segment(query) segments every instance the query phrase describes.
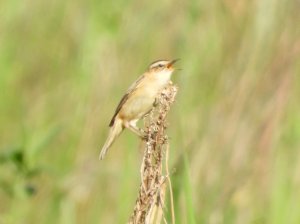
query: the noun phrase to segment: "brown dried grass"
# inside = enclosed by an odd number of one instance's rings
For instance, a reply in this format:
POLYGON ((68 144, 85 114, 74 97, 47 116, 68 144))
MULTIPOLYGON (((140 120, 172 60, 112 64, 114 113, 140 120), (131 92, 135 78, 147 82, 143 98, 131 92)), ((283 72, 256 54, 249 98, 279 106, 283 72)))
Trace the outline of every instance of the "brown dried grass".
POLYGON ((166 118, 172 104, 173 104, 178 88, 170 82, 170 84, 165 88, 163 90, 157 99, 157 105, 149 114, 145 119, 145 123, 147 136, 143 158, 140 173, 141 171, 141 182, 138 195, 134 209, 129 221, 130 224, 148 224, 161 223, 162 219, 166 224, 167 222, 164 215, 166 189, 167 185, 169 186, 171 203, 170 204, 172 216, 172 223, 175 223, 175 218, 173 206, 173 199, 171 181, 169 177, 168 162, 168 157, 169 149, 168 138, 165 132, 167 127, 166 118), (164 162, 166 166, 162 166, 164 162))

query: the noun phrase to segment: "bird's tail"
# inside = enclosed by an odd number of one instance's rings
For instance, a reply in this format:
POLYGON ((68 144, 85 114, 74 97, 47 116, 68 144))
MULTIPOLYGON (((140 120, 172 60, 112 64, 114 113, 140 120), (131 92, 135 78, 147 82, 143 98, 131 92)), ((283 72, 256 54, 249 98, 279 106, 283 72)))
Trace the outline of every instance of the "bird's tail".
POLYGON ((113 125, 110 129, 110 131, 107 139, 100 153, 99 158, 101 160, 102 160, 107 152, 107 151, 117 137, 119 136, 123 129, 122 120, 117 118, 116 118, 113 125))

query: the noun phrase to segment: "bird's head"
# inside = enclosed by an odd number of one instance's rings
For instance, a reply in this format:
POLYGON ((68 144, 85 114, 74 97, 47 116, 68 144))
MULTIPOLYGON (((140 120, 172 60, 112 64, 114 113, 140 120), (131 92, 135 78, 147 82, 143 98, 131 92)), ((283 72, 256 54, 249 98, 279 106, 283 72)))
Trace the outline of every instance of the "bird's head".
POLYGON ((172 66, 180 59, 176 59, 174 60, 159 60, 155 61, 149 65, 148 71, 149 70, 151 72, 172 72, 176 69, 172 66))

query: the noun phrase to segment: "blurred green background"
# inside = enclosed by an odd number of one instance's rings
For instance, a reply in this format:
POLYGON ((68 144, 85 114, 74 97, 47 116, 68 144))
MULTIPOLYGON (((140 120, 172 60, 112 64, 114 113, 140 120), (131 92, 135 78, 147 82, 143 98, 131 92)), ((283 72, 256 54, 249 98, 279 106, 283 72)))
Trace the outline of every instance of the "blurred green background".
MULTIPOLYGON (((175 171, 171 177, 173 182, 175 210, 177 223, 200 223, 217 224, 222 223, 289 224, 300 224, 300 2, 296 0, 243 0, 181 1, 159 0, 147 1, 62 1, 13 0, 0 2, 0 224, 23 224, 125 223, 131 214, 137 196, 140 178, 141 143, 131 132, 125 131, 112 147, 104 161, 98 161, 98 155, 108 132, 108 124, 116 106, 125 90, 154 60, 182 58, 178 65, 182 70, 175 73, 172 80, 179 86, 179 93, 169 116, 170 156, 170 169, 175 171)), ((170 222, 170 208, 165 213, 170 222)))

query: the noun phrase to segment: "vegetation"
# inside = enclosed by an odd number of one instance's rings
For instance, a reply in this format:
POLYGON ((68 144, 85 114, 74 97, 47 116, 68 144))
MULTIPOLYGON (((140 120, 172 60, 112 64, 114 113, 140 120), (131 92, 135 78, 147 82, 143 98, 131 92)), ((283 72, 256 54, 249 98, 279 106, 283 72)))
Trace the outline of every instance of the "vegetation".
MULTIPOLYGON (((125 90, 146 68, 153 60, 182 58, 178 65, 182 70, 175 73, 172 80, 180 87, 169 117, 170 169, 173 188, 176 223, 187 223, 296 224, 300 223, 300 74, 300 57, 299 0, 271 0, 237 1, 227 0, 197 1, 75 1, 34 1, 0 1, 0 224, 39 223, 47 224, 102 223, 127 223, 138 193, 143 144, 131 133, 126 130, 114 144, 103 161, 98 160, 99 152, 108 132, 108 124, 115 108, 125 90)), ((171 220, 170 211, 166 211, 167 221, 171 220)))

